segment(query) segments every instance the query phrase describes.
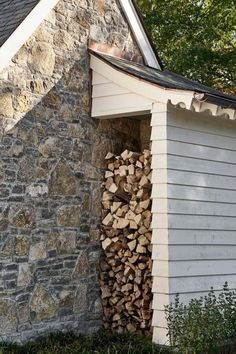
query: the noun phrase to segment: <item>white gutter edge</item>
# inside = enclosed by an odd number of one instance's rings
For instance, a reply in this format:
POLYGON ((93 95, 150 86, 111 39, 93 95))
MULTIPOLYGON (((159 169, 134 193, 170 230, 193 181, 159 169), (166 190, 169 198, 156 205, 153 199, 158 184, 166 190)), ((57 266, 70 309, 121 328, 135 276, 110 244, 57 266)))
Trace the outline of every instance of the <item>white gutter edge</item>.
POLYGON ((136 40, 148 66, 152 67, 153 68, 161 70, 161 68, 151 45, 142 24, 138 15, 131 0, 120 0, 120 3, 129 23, 136 40))
POLYGON ((60 0, 41 0, 33 9, 29 14, 17 28, 0 48, 0 71, 9 64, 11 60, 18 51, 25 43, 33 33, 59 1, 60 0))

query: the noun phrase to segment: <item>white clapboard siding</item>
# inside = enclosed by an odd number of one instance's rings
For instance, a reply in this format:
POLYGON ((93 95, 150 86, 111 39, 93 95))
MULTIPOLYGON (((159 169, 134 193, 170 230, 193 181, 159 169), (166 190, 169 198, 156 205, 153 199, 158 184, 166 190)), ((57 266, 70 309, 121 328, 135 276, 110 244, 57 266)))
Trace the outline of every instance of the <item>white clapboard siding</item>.
POLYGON ((122 94, 108 96, 94 97, 93 100, 92 115, 98 117, 111 117, 120 114, 125 114, 122 112, 131 113, 136 113, 140 114, 143 112, 149 112, 152 106, 152 102, 145 98, 132 93, 126 93, 122 94))
POLYGON ((164 183, 182 185, 186 185, 186 181, 189 186, 207 187, 208 186, 214 188, 233 190, 236 190, 236 177, 232 176, 225 176, 212 174, 190 171, 174 170, 170 169, 168 170, 161 170, 157 171, 157 170, 153 171, 152 176, 152 183, 155 184, 164 183))
POLYGON ((175 127, 182 128, 186 130, 193 130, 199 132, 227 137, 234 137, 235 135, 234 131, 235 127, 235 122, 231 120, 219 119, 216 120, 214 125, 214 117, 204 115, 204 114, 200 115, 193 112, 189 114, 191 114, 191 120, 189 120, 188 115, 181 110, 181 112, 174 109, 168 112, 168 116, 167 119, 152 119, 152 127, 158 126, 162 126, 166 125, 169 127, 175 127))
POLYGON ((166 321, 163 307, 173 301, 176 293, 180 294, 181 301, 187 303, 193 298, 197 298, 208 293, 212 286, 217 291, 221 290, 226 280, 232 289, 236 289, 236 125, 231 122, 198 116, 194 114, 171 110, 171 112, 161 112, 152 116, 152 166, 153 170, 152 179, 153 186, 152 191, 152 226, 153 230, 152 243, 153 274, 154 312, 153 322, 154 330, 154 340, 163 344, 167 340, 166 333, 166 321))
POLYGON ((198 261, 194 260, 182 260, 178 261, 168 261, 170 260, 162 261, 153 261, 153 267, 152 276, 163 276, 168 277, 168 272, 170 272, 173 277, 182 277, 186 276, 186 271, 189 276, 193 276, 216 275, 224 275, 226 270, 232 274, 236 275, 236 263, 234 259, 220 260, 222 259, 214 260, 202 260, 198 261))
POLYGON ((173 261, 188 260, 190 261, 195 260, 203 260, 236 259, 236 245, 169 245, 157 244, 159 245, 153 244, 152 256, 153 260, 161 260, 159 261, 166 260, 173 261))
POLYGON ((153 289, 154 293, 161 290, 164 293, 174 294, 179 293, 196 293, 196 287, 199 292, 208 291, 210 290, 209 285, 209 279, 211 279, 212 284, 216 290, 222 289, 225 282, 228 282, 232 288, 236 289, 236 278, 234 274, 227 274, 223 275, 199 276, 193 277, 195 276, 175 277, 171 278, 159 277, 154 277, 153 284, 153 289))
POLYGON ((216 245, 235 245, 235 231, 227 231, 227 233, 223 230, 197 230, 175 229, 165 229, 153 228, 152 244, 161 245, 180 245, 184 246, 189 245, 209 245, 207 246, 216 245))
POLYGON ((106 83, 107 83, 111 82, 106 78, 100 74, 94 71, 93 72, 93 85, 98 85, 106 83))
POLYGON ((123 85, 116 81, 118 73, 113 73, 115 76, 108 77, 106 72, 105 76, 93 70, 92 91, 92 116, 99 118, 112 118, 124 116, 134 115, 138 116, 146 113, 150 113, 151 107, 152 109, 153 99, 149 99, 147 96, 137 93, 126 87, 124 81, 122 81, 123 85))
MULTIPOLYGON (((158 292, 154 294, 153 299, 152 308, 158 310, 163 310, 165 307, 167 303, 174 302, 176 296, 174 293, 173 295, 169 294, 165 294, 159 293, 158 292)), ((210 291, 201 291, 203 292, 187 293, 181 294, 180 292, 179 296, 180 302, 184 303, 182 304, 187 304, 190 300, 194 298, 199 299, 202 297, 206 296, 209 292, 210 291)), ((215 289, 215 293, 217 294, 220 292, 216 290, 215 289)))
POLYGON ((176 184, 172 184, 168 185, 168 190, 164 189, 162 184, 153 184, 152 195, 153 199, 157 194, 161 198, 167 198, 167 193, 169 198, 174 198, 174 199, 203 201, 210 202, 233 203, 236 201, 236 191, 234 190, 223 189, 203 187, 189 186, 186 185, 184 186, 176 184))
POLYGON ((236 218, 236 203, 219 203, 211 202, 186 200, 172 199, 163 199, 163 203, 158 200, 154 199, 152 206, 152 212, 155 214, 160 214, 165 213, 166 208, 168 207, 168 211, 172 214, 195 215, 223 216, 228 216, 236 218))
MULTIPOLYGON (((175 127, 170 127, 162 126, 160 127, 153 127, 152 130, 151 138, 153 141, 161 139, 165 139, 168 133, 168 140, 183 142, 187 143, 196 144, 204 146, 220 148, 236 151, 235 140, 233 137, 217 135, 213 134, 209 131, 209 133, 206 133, 187 129, 175 127)), ((214 121, 217 125, 217 120, 214 121)))
POLYGON ((92 96, 92 98, 106 97, 109 96, 115 96, 128 93, 130 92, 126 89, 121 87, 114 83, 110 82, 106 83, 104 83, 97 85, 93 85, 92 96))
POLYGON ((223 231, 232 230, 236 232, 236 217, 217 216, 205 215, 183 215, 171 214, 169 213, 167 219, 164 214, 153 214, 152 227, 155 228, 164 228, 168 227, 170 229, 182 229, 183 225, 186 230, 190 229, 199 230, 221 230, 223 231))
POLYGON ((154 293, 153 298, 152 309, 163 310, 166 305, 167 304, 174 301, 175 297, 175 295, 166 294, 160 293, 154 293))
POLYGON ((214 123, 214 118, 203 114, 201 115, 195 113, 191 114, 191 120, 189 120, 187 114, 180 113, 174 110, 168 114, 168 118, 167 125, 173 127, 178 127, 182 128, 196 131, 204 133, 208 133, 226 137, 226 136, 235 138, 234 128, 235 130, 235 122, 231 120, 217 119, 214 123))
MULTIPOLYGON (((205 159, 201 159, 182 156, 178 156, 170 154, 166 162, 168 169, 193 172, 198 172, 217 175, 228 176, 236 177, 236 165, 234 164, 219 162, 205 159)), ((153 155, 152 166, 153 169, 157 169, 161 166, 166 169, 166 165, 163 165, 163 158, 166 158, 164 154, 153 155)))
MULTIPOLYGON (((214 161, 227 163, 236 164, 236 151, 233 151, 225 149, 218 149, 210 147, 194 144, 175 141, 168 141, 167 144, 168 153, 173 155, 189 157, 200 159, 204 159, 214 161), (216 155, 216 151, 218 152, 216 155)), ((153 155, 161 153, 160 148, 160 142, 153 141, 152 148, 153 155)))

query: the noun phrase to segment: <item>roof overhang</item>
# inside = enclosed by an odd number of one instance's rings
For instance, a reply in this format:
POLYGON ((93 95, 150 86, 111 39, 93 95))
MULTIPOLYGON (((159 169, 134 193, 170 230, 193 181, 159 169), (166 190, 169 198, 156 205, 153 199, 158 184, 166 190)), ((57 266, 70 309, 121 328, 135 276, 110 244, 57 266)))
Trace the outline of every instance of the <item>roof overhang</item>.
POLYGON ((97 53, 90 52, 91 59, 90 64, 93 73, 92 78, 92 117, 99 118, 114 118, 124 116, 136 116, 152 112, 153 104, 160 103, 169 104, 176 108, 179 108, 211 116, 234 120, 236 119, 236 111, 233 109, 225 108, 210 102, 203 100, 203 96, 194 91, 180 90, 165 88, 140 78, 134 76, 115 67, 107 61, 103 60, 97 53))

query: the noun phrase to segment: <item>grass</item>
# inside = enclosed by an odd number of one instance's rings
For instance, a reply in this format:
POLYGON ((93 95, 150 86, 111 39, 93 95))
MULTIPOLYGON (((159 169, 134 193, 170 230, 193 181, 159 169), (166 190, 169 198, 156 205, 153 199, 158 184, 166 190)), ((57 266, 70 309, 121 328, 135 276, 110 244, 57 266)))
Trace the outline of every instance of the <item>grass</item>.
POLYGON ((153 344, 152 343, 150 338, 135 335, 127 333, 123 334, 119 334, 104 332, 102 332, 92 336, 88 336, 76 335, 72 333, 68 334, 59 333, 55 334, 51 334, 46 337, 40 338, 34 341, 21 346, 14 344, 0 344, 0 354, 168 354, 172 353, 168 349, 159 347, 153 344))

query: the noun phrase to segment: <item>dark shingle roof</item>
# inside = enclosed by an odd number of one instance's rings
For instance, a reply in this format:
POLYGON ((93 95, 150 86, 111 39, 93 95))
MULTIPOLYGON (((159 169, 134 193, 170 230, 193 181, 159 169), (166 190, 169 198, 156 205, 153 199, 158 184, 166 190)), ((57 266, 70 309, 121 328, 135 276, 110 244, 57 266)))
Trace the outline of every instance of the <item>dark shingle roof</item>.
POLYGON ((193 91, 197 93, 204 94, 204 98, 203 99, 211 103, 216 104, 224 108, 229 108, 236 109, 236 97, 224 94, 221 92, 201 84, 193 81, 182 76, 166 70, 162 71, 122 59, 113 57, 105 54, 97 53, 93 52, 93 54, 97 56, 119 70, 123 71, 138 78, 168 89, 172 89, 188 91, 193 91))
POLYGON ((3 44, 27 16, 37 4, 40 0, 0 0, 0 48, 3 44))

